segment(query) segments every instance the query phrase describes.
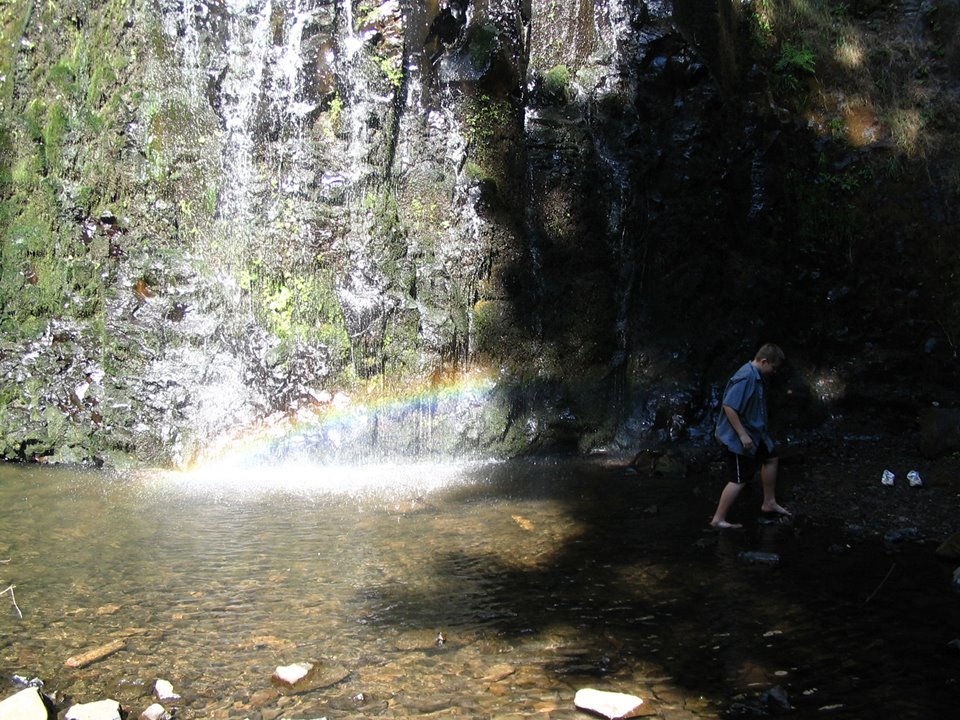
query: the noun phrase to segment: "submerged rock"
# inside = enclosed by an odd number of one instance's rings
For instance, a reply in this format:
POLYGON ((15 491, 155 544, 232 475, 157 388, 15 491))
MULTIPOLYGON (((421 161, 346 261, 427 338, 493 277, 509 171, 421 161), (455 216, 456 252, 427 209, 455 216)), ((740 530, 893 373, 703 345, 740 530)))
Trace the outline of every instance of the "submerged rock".
POLYGON ((910 527, 891 530, 884 534, 884 544, 889 548, 893 548, 905 542, 916 541, 921 539, 922 535, 918 527, 910 527))
POLYGON ((350 674, 349 670, 336 664, 319 662, 300 662, 289 665, 277 667, 271 679, 275 687, 284 694, 298 694, 336 684, 347 678, 350 674))
POLYGON ((747 563, 774 566, 779 565, 780 561, 780 556, 776 553, 753 551, 743 551, 738 554, 738 558, 742 561, 747 563))

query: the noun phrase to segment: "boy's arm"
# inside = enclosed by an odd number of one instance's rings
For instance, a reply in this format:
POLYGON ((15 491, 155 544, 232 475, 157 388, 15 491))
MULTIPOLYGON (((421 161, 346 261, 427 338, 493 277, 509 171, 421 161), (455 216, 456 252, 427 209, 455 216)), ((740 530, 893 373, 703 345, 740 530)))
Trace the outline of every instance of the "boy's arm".
POLYGON ((736 410, 731 406, 724 404, 722 407, 724 414, 741 441, 745 450, 750 450, 754 445, 752 438, 746 431, 736 410))

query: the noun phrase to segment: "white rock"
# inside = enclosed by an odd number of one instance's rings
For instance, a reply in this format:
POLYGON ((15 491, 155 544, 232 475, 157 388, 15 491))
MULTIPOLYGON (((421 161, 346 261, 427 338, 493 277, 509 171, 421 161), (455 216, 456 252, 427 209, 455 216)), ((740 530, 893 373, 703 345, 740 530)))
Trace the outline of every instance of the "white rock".
POLYGON ((122 720, 122 716, 120 710, 120 705, 118 701, 108 699, 90 703, 73 705, 67 711, 63 720, 122 720))
POLYGON ((611 720, 636 717, 643 712, 643 700, 638 697, 626 694, 595 690, 587 688, 578 690, 574 700, 576 707, 605 716, 611 720))
POLYGON ((157 679, 155 683, 154 693, 158 700, 163 701, 174 701, 180 699, 180 695, 175 693, 174 692, 172 684, 168 681, 163 679, 157 679))
POLYGON ((290 665, 277 667, 273 675, 274 681, 291 686, 306 677, 313 667, 312 663, 305 662, 301 662, 290 665))
POLYGON ((140 716, 140 720, 169 720, 170 716, 162 705, 158 703, 154 703, 143 711, 140 716))
POLYGON ((38 688, 34 687, 28 687, 1 701, 0 702, 0 720, 47 720, 48 713, 38 688))

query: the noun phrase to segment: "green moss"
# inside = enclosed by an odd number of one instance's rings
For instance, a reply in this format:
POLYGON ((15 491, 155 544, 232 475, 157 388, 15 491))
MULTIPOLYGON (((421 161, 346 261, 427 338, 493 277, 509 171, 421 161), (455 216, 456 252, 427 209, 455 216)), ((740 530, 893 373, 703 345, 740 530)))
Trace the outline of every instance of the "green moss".
POLYGON ((504 98, 494 98, 482 93, 472 102, 467 120, 467 134, 473 156, 473 173, 476 177, 491 180, 495 182, 501 181, 507 172, 508 159, 499 146, 502 138, 509 134, 509 129, 514 122, 513 109, 509 101, 504 98))
MULTIPOLYGON (((329 347, 332 356, 342 362, 346 362, 350 348, 349 339, 344 329, 345 323, 331 274, 324 270, 303 271, 263 283, 260 293, 259 313, 267 326, 283 343, 292 346, 300 342, 315 343, 329 347)), ((247 281, 254 286, 257 282, 255 276, 250 275, 247 281)))
POLYGON ((557 65, 549 70, 543 77, 543 82, 544 90, 551 96, 562 100, 567 103, 570 98, 570 86, 571 74, 568 68, 564 65, 557 65))

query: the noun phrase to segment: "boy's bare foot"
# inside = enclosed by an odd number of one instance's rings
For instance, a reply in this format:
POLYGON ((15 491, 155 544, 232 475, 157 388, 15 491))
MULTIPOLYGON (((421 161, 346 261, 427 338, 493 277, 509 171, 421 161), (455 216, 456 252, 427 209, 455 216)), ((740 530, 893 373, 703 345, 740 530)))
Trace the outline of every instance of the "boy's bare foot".
POLYGON ((743 528, 741 524, 734 523, 730 523, 726 521, 711 521, 710 526, 715 529, 738 529, 743 528))
POLYGON ((761 512, 777 514, 787 517, 791 517, 793 515, 790 511, 776 503, 768 504, 761 505, 761 512))

